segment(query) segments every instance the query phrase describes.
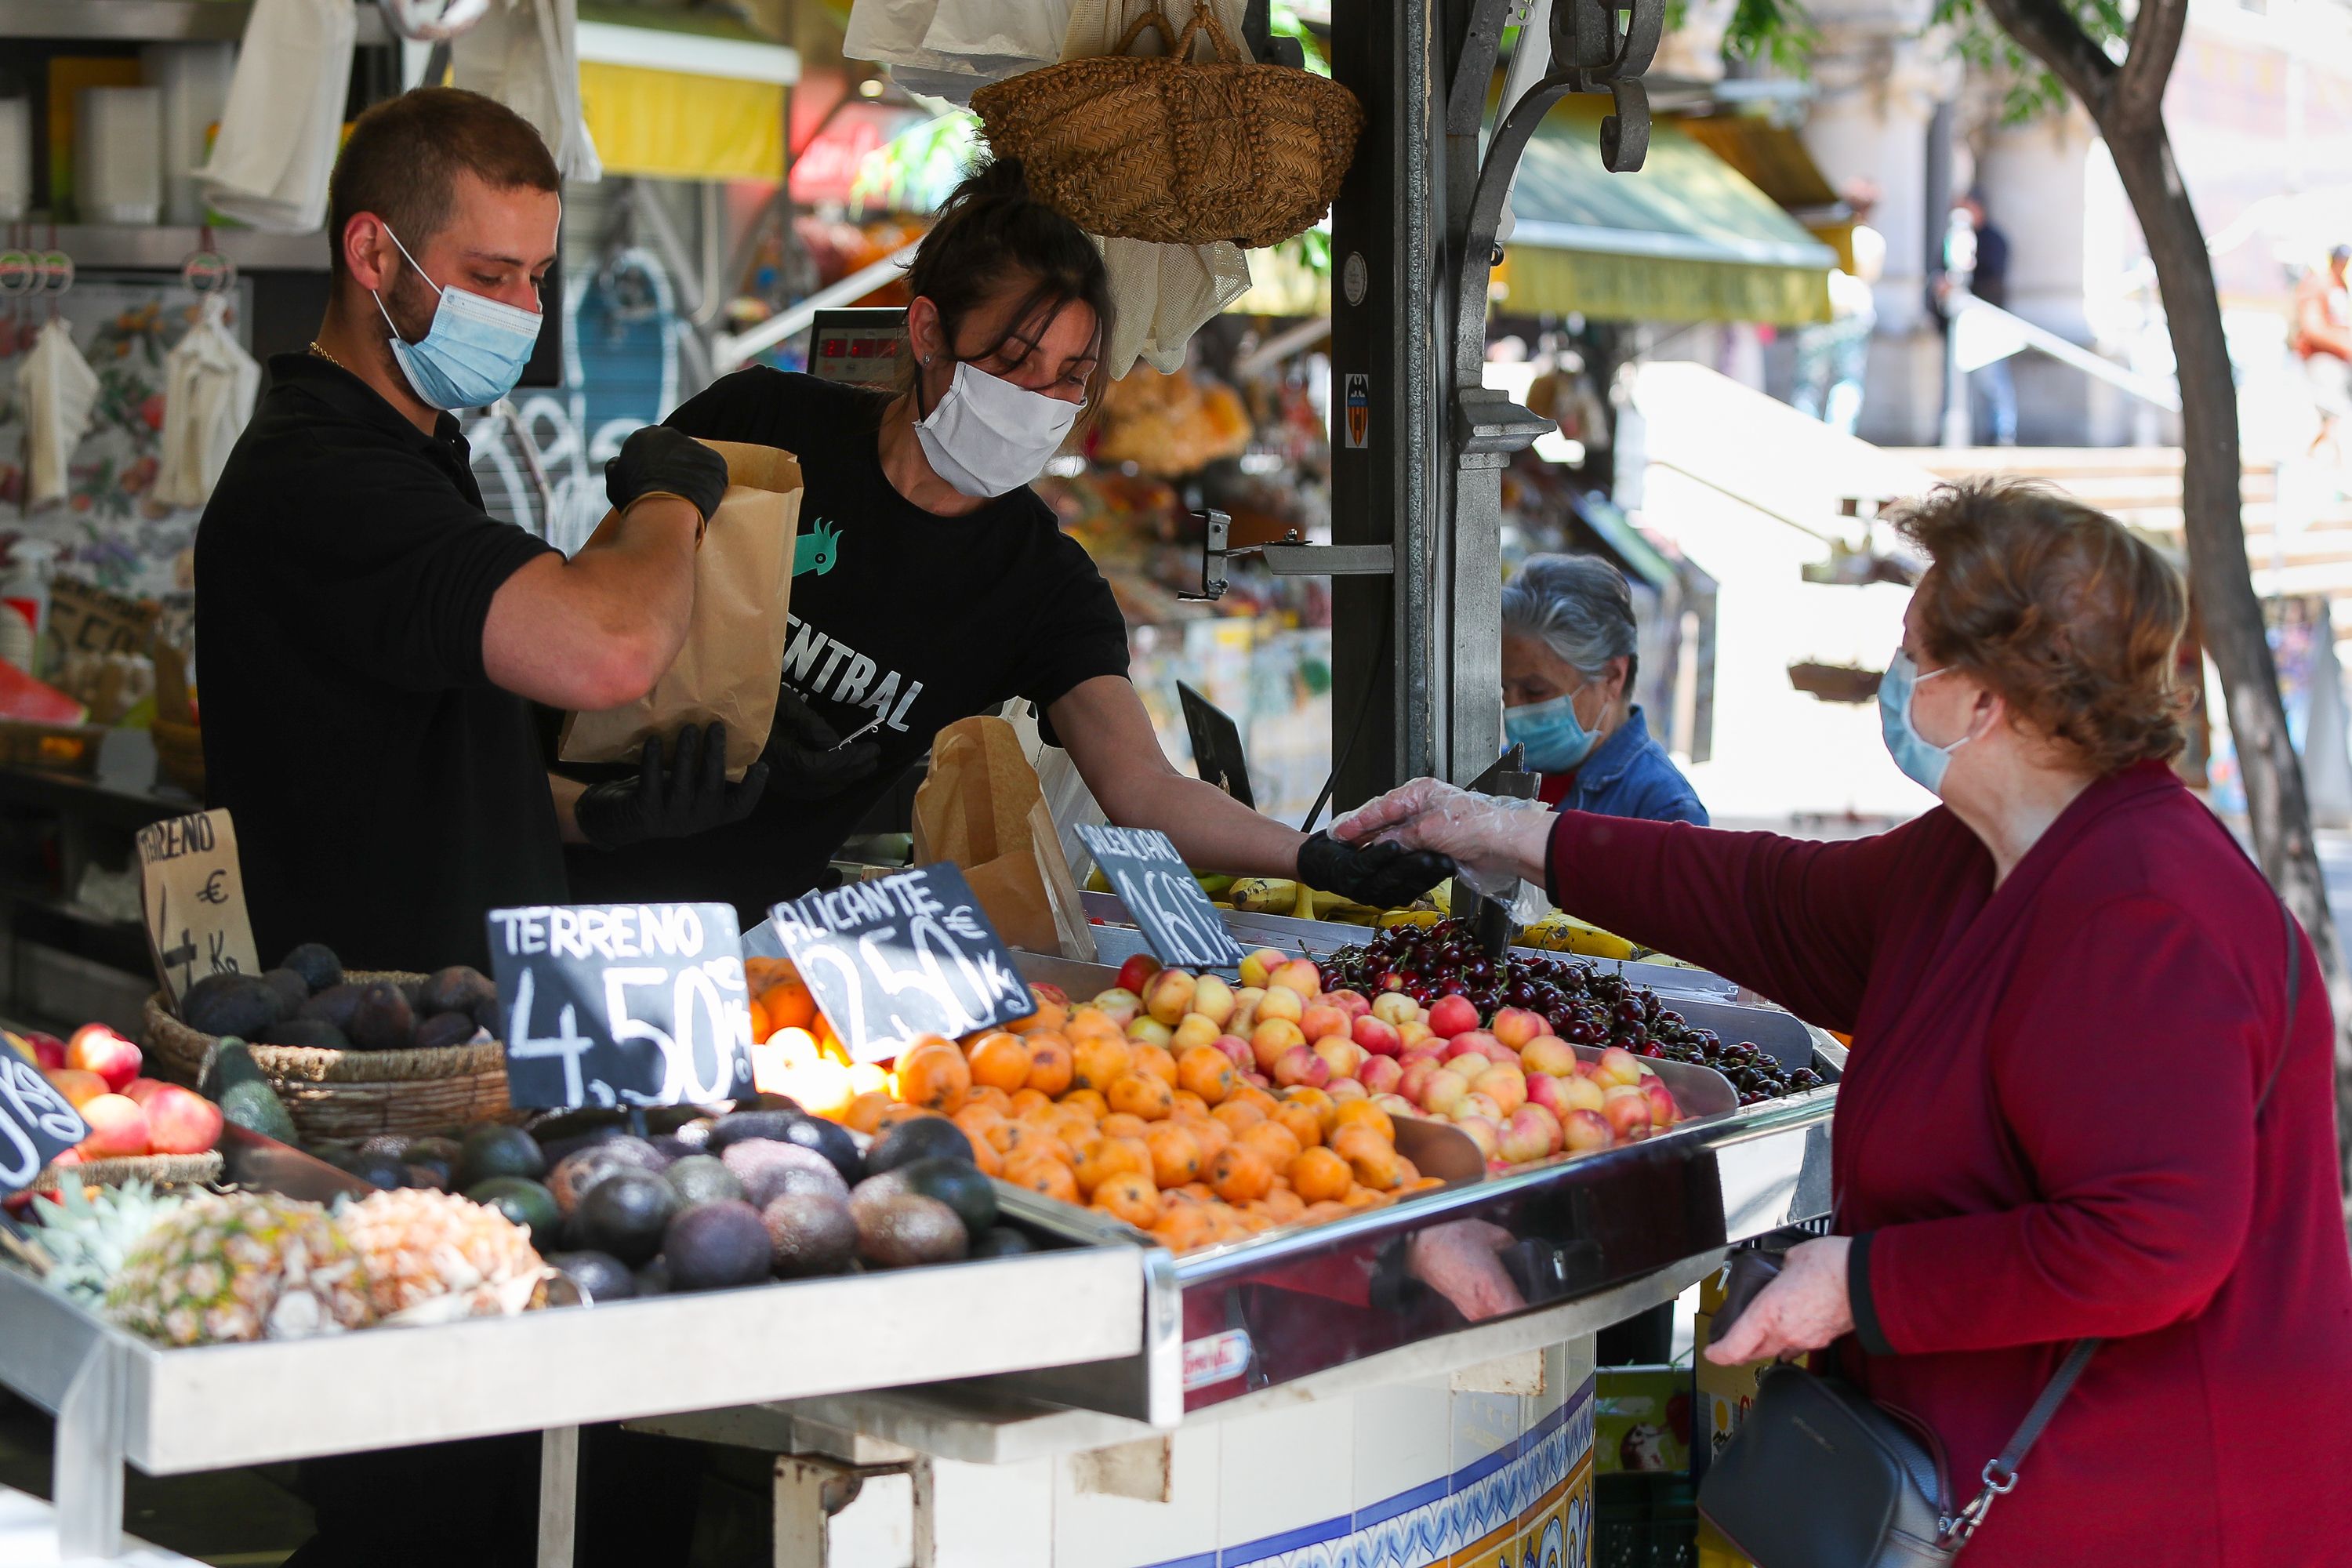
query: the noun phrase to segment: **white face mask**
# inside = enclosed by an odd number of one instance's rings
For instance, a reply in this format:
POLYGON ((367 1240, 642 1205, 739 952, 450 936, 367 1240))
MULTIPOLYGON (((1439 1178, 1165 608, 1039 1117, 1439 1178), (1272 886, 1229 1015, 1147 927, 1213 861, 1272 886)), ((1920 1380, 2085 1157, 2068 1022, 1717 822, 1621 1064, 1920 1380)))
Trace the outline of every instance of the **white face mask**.
POLYGON ((1083 406, 1024 388, 962 362, 955 365, 950 387, 929 415, 915 425, 919 443, 934 471, 961 494, 978 499, 992 499, 1036 479, 1066 437, 1083 406))

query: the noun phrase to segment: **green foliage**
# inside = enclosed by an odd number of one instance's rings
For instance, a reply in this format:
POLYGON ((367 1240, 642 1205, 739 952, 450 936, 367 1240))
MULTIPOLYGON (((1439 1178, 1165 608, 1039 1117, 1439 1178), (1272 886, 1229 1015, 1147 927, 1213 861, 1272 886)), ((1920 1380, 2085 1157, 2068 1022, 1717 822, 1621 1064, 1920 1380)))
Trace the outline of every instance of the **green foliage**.
POLYGON ((1820 33, 1799 0, 1737 0, 1727 24, 1722 47, 1725 58, 1748 61, 1763 60, 1777 68, 1800 76, 1809 74, 1811 58, 1820 42, 1820 33))
POLYGON ((1301 45, 1306 68, 1311 73, 1328 78, 1331 75, 1330 67, 1318 41, 1308 27, 1299 18, 1288 0, 1269 0, 1269 30, 1270 36, 1296 39, 1301 45))

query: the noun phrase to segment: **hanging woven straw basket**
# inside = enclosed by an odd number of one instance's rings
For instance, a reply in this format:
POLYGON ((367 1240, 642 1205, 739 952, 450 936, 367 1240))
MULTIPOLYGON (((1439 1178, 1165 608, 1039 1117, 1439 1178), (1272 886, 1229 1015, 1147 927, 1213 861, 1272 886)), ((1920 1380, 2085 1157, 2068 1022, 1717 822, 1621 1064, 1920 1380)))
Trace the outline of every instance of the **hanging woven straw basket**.
POLYGON ((1265 247, 1306 231, 1328 212, 1352 158, 1363 115, 1354 96, 1337 83, 1300 69, 1246 62, 1203 0, 1179 37, 1156 2, 1135 20, 1112 55, 1066 61, 984 88, 971 100, 994 155, 1021 160, 1033 193, 1093 235, 1187 246, 1229 241, 1246 247, 1265 247), (1163 58, 1136 58, 1126 53, 1147 26, 1175 43, 1163 58), (1204 29, 1217 53, 1216 63, 1192 63, 1192 44, 1204 29))

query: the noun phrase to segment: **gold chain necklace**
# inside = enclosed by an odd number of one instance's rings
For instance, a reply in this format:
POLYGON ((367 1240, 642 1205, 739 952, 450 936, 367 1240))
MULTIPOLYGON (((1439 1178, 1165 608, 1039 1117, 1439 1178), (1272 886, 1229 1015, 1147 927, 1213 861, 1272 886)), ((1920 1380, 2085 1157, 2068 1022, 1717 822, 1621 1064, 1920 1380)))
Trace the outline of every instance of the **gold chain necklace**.
POLYGON ((311 354, 340 369, 343 369, 349 374, 348 367, 324 348, 314 339, 309 345, 308 352, 311 354))

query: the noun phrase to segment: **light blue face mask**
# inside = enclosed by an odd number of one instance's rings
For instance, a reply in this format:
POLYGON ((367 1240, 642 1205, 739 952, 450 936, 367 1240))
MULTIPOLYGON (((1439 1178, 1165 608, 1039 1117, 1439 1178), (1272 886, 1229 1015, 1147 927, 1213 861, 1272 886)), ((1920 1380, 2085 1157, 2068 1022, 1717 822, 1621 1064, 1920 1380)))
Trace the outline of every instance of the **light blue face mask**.
POLYGON ((1573 709, 1574 691, 1552 699, 1504 710, 1504 725, 1507 741, 1525 747, 1526 766, 1541 774, 1562 773, 1580 765, 1599 738, 1599 731, 1583 727, 1573 709))
POLYGON ((478 294, 434 283, 387 226, 386 231, 418 274, 438 292, 439 301, 428 334, 415 344, 404 342, 379 297, 375 300, 392 331, 391 351, 413 391, 428 405, 445 411, 480 408, 495 404, 512 392, 537 342, 543 319, 540 312, 523 310, 478 294))
POLYGON ((1899 771, 1925 788, 1938 795, 1952 755, 1972 737, 1965 734, 1948 746, 1939 747, 1923 738, 1914 725, 1911 714, 1913 694, 1917 685, 1950 670, 1950 666, 1921 675, 1912 656, 1898 647, 1877 689, 1884 740, 1899 771))

